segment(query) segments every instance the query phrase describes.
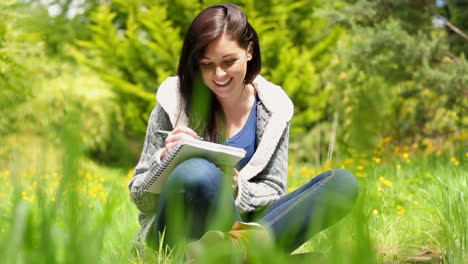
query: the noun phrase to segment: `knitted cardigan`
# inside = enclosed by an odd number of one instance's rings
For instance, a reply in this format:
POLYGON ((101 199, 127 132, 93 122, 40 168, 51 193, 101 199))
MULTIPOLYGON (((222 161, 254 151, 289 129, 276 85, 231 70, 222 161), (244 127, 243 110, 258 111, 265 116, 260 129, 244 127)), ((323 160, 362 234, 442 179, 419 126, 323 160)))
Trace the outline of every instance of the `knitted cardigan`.
MULTIPOLYGON (((293 114, 293 104, 284 91, 278 86, 268 81, 261 76, 257 76, 253 83, 259 99, 257 105, 256 151, 248 163, 238 173, 238 189, 235 203, 241 212, 251 212, 278 199, 285 193, 287 181, 288 161, 289 124, 293 114)), ((179 82, 178 77, 169 77, 159 87, 156 95, 157 103, 151 114, 148 125, 143 149, 140 159, 135 169, 134 175, 129 183, 130 197, 139 210, 139 221, 141 228, 136 236, 136 243, 145 243, 154 228, 156 211, 158 204, 159 194, 142 191, 140 187, 148 173, 161 162, 161 156, 164 146, 164 138, 155 132, 159 129, 171 131, 176 126, 188 126, 188 119, 184 111, 184 105, 178 88, 179 82)))

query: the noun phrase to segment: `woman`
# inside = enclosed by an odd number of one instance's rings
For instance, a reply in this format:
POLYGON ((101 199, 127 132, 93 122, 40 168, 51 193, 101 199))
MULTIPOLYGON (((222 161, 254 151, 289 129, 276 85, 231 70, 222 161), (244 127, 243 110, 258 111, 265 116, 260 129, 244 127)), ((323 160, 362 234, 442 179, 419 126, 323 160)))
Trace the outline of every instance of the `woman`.
POLYGON ((277 246, 291 252, 315 234, 339 220, 350 210, 357 196, 358 186, 354 177, 348 172, 340 169, 327 171, 312 179, 306 184, 290 194, 285 195, 288 167, 288 148, 290 120, 293 114, 293 104, 282 89, 260 76, 261 60, 259 41, 256 33, 239 7, 230 3, 207 7, 194 19, 186 34, 179 63, 177 77, 170 77, 162 83, 157 92, 157 104, 151 114, 142 155, 129 186, 131 197, 140 211, 139 221, 142 227, 137 237, 139 241, 153 245, 160 240, 160 236, 164 231, 164 242, 172 245, 177 242, 181 230, 188 240, 197 240, 207 231, 215 228, 227 232, 235 221, 231 234, 241 237, 255 226, 256 231, 271 236, 277 246), (244 148, 247 152, 246 157, 237 164, 233 174, 222 171, 209 161, 199 158, 187 160, 174 169, 160 195, 142 192, 140 186, 146 176, 174 147, 180 139, 201 136, 207 140, 244 148), (234 187, 233 192, 226 196, 222 187, 232 180, 234 187), (166 138, 156 134, 157 129, 171 131, 166 138))

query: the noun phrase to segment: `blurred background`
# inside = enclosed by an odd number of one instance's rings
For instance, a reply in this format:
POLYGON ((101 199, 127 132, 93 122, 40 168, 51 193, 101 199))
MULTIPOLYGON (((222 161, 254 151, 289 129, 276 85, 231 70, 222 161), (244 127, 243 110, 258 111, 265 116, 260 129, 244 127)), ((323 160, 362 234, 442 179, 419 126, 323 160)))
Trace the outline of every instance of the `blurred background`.
MULTIPOLYGON (((45 252, 44 263, 66 262, 75 263, 91 262, 125 261, 132 236, 137 230, 136 213, 127 196, 126 185, 139 158, 150 113, 156 103, 155 94, 160 83, 169 76, 175 75, 184 33, 195 15, 204 8, 219 2, 208 0, 0 0, 0 178, 4 182, 0 194, 0 241, 17 241, 11 245, 0 245, 0 252, 5 252, 13 263, 20 259, 25 263, 45 252), (102 227, 117 214, 122 221, 111 228, 120 231, 101 235, 116 244, 97 245, 72 238, 81 233, 93 238, 100 222, 102 227), (53 204, 61 198, 86 211, 63 211, 53 204), (37 245, 30 241, 45 241, 58 232, 63 235, 57 245, 37 245), (61 246, 78 249, 71 256, 59 252, 61 246), (67 195, 70 183, 76 184, 77 196, 67 195), (86 225, 74 223, 76 219, 86 220, 86 225), (101 248, 111 253, 102 257, 101 248), (56 214, 66 220, 57 221, 56 214)), ((364 209, 369 215, 379 217, 370 226, 385 235, 408 209, 435 202, 428 198, 424 204, 422 183, 427 183, 432 175, 455 179, 453 197, 448 197, 440 179, 437 184, 441 208, 434 221, 420 220, 422 225, 441 227, 426 237, 419 232, 416 239, 403 242, 395 237, 405 234, 405 230, 390 238, 384 235, 373 236, 373 242, 382 259, 401 254, 385 244, 400 245, 440 245, 431 253, 443 254, 446 246, 460 251, 457 259, 466 260, 467 222, 460 222, 467 199, 466 188, 468 81, 468 0, 302 0, 233 1, 241 6, 259 35, 263 61, 262 75, 285 90, 295 104, 295 114, 292 122, 290 152, 291 190, 325 168, 339 167, 350 169, 371 192, 372 203, 364 209), (442 163, 444 170, 435 172, 419 170, 429 164, 417 162, 442 163), (445 219, 451 213, 443 213, 453 201, 461 218, 445 219), (451 233, 443 228, 454 227, 458 222, 460 227, 451 233), (402 187, 417 183, 403 192, 402 187), (457 234, 465 234, 464 239, 457 238, 457 234)), ((414 226, 415 218, 407 218, 408 230, 421 230, 414 226)))
MULTIPOLYGON (((351 150, 367 151, 375 148, 384 138, 396 144, 417 144, 417 149, 440 150, 462 142, 467 138, 463 131, 467 124, 468 70, 466 55, 468 48, 468 3, 460 0, 376 1, 246 1, 233 1, 241 5, 260 37, 263 60, 262 75, 284 88, 295 104, 295 114, 292 124, 292 159, 318 164, 331 157, 351 150)), ((193 18, 203 8, 216 1, 98 0, 2 0, 0 15, 0 81, 1 105, 0 138, 17 134, 41 136, 45 130, 51 135, 62 124, 66 111, 79 113, 86 153, 95 160, 109 164, 131 166, 138 159, 145 133, 148 117, 155 104, 155 92, 162 81, 175 73, 184 33, 193 18)))

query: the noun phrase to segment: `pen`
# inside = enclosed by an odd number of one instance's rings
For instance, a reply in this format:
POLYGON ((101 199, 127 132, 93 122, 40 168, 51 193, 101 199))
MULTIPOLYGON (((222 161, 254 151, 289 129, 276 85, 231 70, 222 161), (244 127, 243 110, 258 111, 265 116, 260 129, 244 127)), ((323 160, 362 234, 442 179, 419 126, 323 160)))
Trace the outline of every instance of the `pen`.
MULTIPOLYGON (((167 138, 167 136, 170 132, 171 131, 157 130, 157 133, 163 136, 166 136, 167 138)), ((204 140, 204 138, 199 136, 197 136, 196 139, 200 140, 204 140)))

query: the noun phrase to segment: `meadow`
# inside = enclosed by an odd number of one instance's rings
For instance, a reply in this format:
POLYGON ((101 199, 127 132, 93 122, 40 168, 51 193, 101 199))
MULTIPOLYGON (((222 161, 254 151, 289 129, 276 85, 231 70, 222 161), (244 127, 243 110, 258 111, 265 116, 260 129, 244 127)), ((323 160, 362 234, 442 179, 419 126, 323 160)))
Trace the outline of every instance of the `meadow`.
MULTIPOLYGON (((319 263, 439 263, 468 264, 468 155, 466 125, 468 68, 466 39, 453 31, 454 26, 467 33, 466 5, 460 1, 354 0, 322 0, 306 1, 284 0, 238 0, 260 37, 263 57, 262 75, 284 89, 295 105, 291 134, 288 193, 321 172, 333 168, 343 168, 353 172, 360 185, 360 195, 352 212, 340 222, 315 236, 294 253, 296 258, 274 251, 263 252, 250 263, 314 263, 315 256, 306 252, 318 252, 325 258, 319 263), (451 27, 444 26, 443 16, 451 22, 451 27)), ((144 256, 131 256, 133 238, 139 227, 136 208, 130 200, 127 185, 132 176, 145 134, 149 115, 155 104, 155 93, 163 80, 175 73, 185 30, 195 15, 213 1, 178 0, 174 1, 145 0, 81 1, 5 0, 0 2, 0 263, 185 263, 180 258, 184 245, 174 250, 163 247, 144 256)), ((209 249, 205 263, 219 263, 218 255, 227 253, 215 247, 209 249)))
MULTIPOLYGON (((19 135, 6 139, 9 146, 24 146, 20 148, 3 148, 0 175, 0 254, 6 263, 171 263, 176 257, 167 249, 139 258, 131 256, 132 239, 138 228, 137 211, 128 197, 127 184, 133 173, 131 168, 112 168, 97 164, 84 156, 81 151, 79 133, 65 128, 60 149, 38 137, 19 135)), ((396 147, 391 138, 385 138, 372 153, 365 154, 350 150, 350 154, 339 161, 331 161, 320 167, 314 167, 290 161, 289 192, 325 169, 340 167, 350 170, 358 179, 361 190, 358 203, 351 214, 334 226, 318 234, 294 253, 319 252, 327 258, 322 263, 464 263, 468 260, 467 241, 468 235, 467 210, 468 198, 466 192, 468 187, 467 166, 468 153, 462 148, 444 152, 435 148, 422 149, 416 145, 396 147)), ((273 251, 268 260, 255 263, 282 263, 285 258, 278 258, 273 251)), ((454 138, 454 146, 467 138, 454 138)))

